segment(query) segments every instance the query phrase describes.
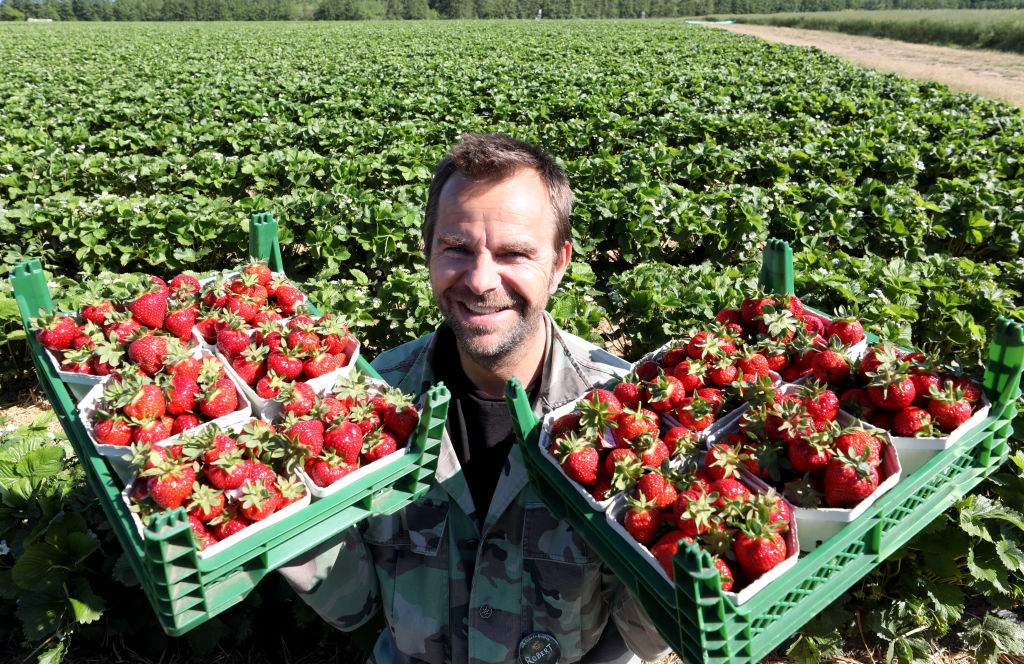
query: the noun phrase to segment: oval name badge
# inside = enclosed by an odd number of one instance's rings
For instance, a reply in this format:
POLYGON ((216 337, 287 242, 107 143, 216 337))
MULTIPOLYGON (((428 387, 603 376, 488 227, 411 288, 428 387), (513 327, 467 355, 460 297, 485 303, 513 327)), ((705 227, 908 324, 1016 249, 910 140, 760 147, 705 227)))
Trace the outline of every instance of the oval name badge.
POLYGON ((518 648, 518 664, 555 664, 559 659, 561 654, 560 647, 556 639, 550 635, 540 632, 534 632, 522 638, 518 648))

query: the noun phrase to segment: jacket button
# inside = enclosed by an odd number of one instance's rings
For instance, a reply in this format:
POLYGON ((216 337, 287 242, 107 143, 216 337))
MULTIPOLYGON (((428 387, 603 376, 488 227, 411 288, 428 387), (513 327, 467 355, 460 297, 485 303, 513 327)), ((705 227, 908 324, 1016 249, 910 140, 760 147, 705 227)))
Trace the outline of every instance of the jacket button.
POLYGON ((493 614, 493 610, 490 606, 485 604, 480 607, 478 611, 481 618, 485 619, 489 619, 493 614))

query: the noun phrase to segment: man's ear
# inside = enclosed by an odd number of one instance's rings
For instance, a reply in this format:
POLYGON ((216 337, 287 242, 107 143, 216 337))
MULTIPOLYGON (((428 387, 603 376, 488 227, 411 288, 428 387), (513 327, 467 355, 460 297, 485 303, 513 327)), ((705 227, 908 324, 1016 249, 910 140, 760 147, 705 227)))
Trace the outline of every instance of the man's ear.
POLYGON ((555 252, 555 264, 552 273, 552 278, 549 285, 549 295, 553 295, 557 289, 567 269, 571 259, 572 249, 572 242, 566 241, 560 249, 555 252))

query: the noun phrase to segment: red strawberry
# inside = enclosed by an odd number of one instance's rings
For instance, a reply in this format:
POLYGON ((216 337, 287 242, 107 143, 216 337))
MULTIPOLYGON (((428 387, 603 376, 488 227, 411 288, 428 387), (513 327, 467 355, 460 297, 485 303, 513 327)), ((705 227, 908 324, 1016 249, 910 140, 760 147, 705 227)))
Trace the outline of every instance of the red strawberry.
POLYGON ((858 343, 864 339, 865 335, 862 324, 858 320, 851 318, 838 318, 831 321, 828 327, 826 338, 837 337, 842 345, 847 346, 852 346, 858 343))
POLYGON ((169 461, 163 461, 150 470, 144 471, 143 475, 147 477, 147 487, 149 496, 156 504, 165 509, 173 509, 179 507, 191 495, 195 481, 195 473, 190 465, 182 465, 169 461))
POLYGON ((249 337, 243 329, 244 322, 239 317, 229 314, 224 317, 223 321, 224 325, 218 329, 216 343, 218 349, 219 349, 229 361, 239 354, 249 345, 250 341, 249 337))
POLYGON ((672 512, 678 528, 685 534, 696 537, 719 525, 718 509, 713 505, 718 498, 717 494, 709 494, 701 490, 690 489, 678 494, 677 498, 672 507, 672 512))
POLYGON ((251 343, 231 360, 232 367, 244 383, 251 386, 255 385, 267 372, 267 364, 266 359, 269 352, 268 348, 251 343))
POLYGON ((599 454, 594 444, 585 439, 570 434, 559 442, 558 453, 562 469, 570 479, 584 486, 591 486, 595 484, 597 479, 599 460, 599 454))
POLYGON ((868 452, 866 460, 871 464, 881 464, 882 441, 871 432, 860 427, 850 427, 845 429, 833 440, 834 448, 837 453, 844 454, 856 458, 861 458, 865 450, 868 452))
POLYGON ((743 461, 736 447, 724 442, 720 442, 711 446, 704 455, 704 466, 709 475, 716 480, 725 477, 731 477, 735 478, 739 476, 739 468, 743 461))
POLYGON ((677 492, 670 478, 659 470, 653 470, 644 474, 637 482, 637 493, 656 504, 659 509, 670 506, 677 500, 677 492))
POLYGON ((306 415, 313 409, 316 399, 316 394, 312 387, 303 381, 298 381, 281 388, 280 394, 274 399, 282 404, 283 411, 287 413, 291 412, 298 416, 306 415))
POLYGON ((364 436, 363 447, 363 457, 369 464, 396 451, 397 449, 397 440, 386 430, 377 429, 364 436))
POLYGON ((305 299, 300 291, 292 285, 286 281, 282 281, 278 282, 272 281, 274 285, 276 302, 281 311, 285 314, 293 314, 305 299))
POLYGON ((839 507, 846 508, 853 507, 876 490, 880 479, 877 465, 868 462, 869 453, 866 449, 861 457, 855 458, 842 454, 835 456, 827 466, 824 479, 824 488, 825 504, 830 507, 839 507))
POLYGON ((964 398, 964 392, 951 383, 942 391, 937 389, 930 393, 931 400, 928 405, 928 410, 941 431, 947 433, 951 432, 966 422, 972 416, 971 403, 964 398))
POLYGON ((839 399, 839 407, 850 414, 859 419, 866 420, 871 420, 877 411, 877 407, 863 388, 850 388, 842 393, 839 399))
POLYGON ((631 382, 625 380, 616 384, 613 389, 613 394, 619 401, 624 409, 627 408, 635 410, 639 407, 641 398, 641 388, 638 382, 631 382))
POLYGON ((297 325, 291 329, 286 338, 286 345, 300 353, 308 354, 312 354, 318 351, 320 347, 320 338, 313 330, 313 324, 311 323, 297 325))
POLYGON ((211 385, 199 395, 199 407, 202 414, 211 419, 215 419, 232 413, 239 407, 238 395, 233 383, 228 379, 219 379, 211 385))
POLYGON ((628 497, 627 502, 628 507, 623 518, 623 524, 626 530, 641 544, 647 544, 653 539, 661 523, 661 515, 656 504, 642 496, 638 498, 628 497))
POLYGON ((51 315, 44 314, 40 318, 32 320, 36 327, 36 337, 40 344, 51 350, 58 351, 70 348, 74 339, 78 334, 78 328, 74 320, 67 316, 59 314, 51 315))
POLYGON ((674 579, 673 565, 672 560, 679 548, 679 541, 682 540, 694 545, 694 540, 679 530, 674 530, 660 537, 654 544, 649 547, 651 553, 658 561, 668 576, 670 580, 674 579))
POLYGON ((167 312, 168 296, 166 285, 162 288, 158 284, 137 294, 133 300, 128 303, 127 307, 137 321, 142 324, 154 329, 161 329, 167 312))
POLYGON ((174 436, 193 428, 197 427, 201 423, 199 419, 196 415, 189 413, 176 416, 171 431, 171 435, 174 436))
POLYGON ((322 348, 317 351, 303 363, 303 374, 309 378, 316 378, 336 370, 339 368, 336 357, 330 353, 325 349, 322 348))
POLYGON ((196 381, 184 374, 177 374, 167 377, 161 376, 165 379, 162 383, 165 393, 166 411, 174 416, 193 412, 196 406, 196 399, 200 391, 200 387, 196 381))
POLYGON ((98 444, 109 445, 128 446, 132 439, 133 427, 126 418, 119 414, 99 410, 96 414, 96 420, 94 426, 94 436, 98 444))
POLYGON ((352 465, 357 465, 363 444, 363 434, 361 429, 354 423, 342 419, 324 434, 323 447, 332 450, 345 462, 352 465))
POLYGON ((816 380, 832 385, 843 383, 849 377, 851 370, 849 363, 845 356, 834 347, 830 347, 819 352, 814 358, 812 365, 813 374, 816 380))
POLYGON ((354 462, 346 462, 342 456, 326 448, 320 456, 310 458, 307 462, 305 469, 310 478, 318 487, 327 487, 359 468, 358 459, 354 462))
POLYGON ((659 429, 658 417, 653 411, 643 408, 633 409, 625 406, 617 419, 617 427, 614 431, 617 438, 623 441, 632 441, 644 433, 656 435, 659 429))
POLYGON ((323 448, 325 440, 325 430, 323 422, 317 419, 303 419, 289 412, 280 425, 286 436, 308 449, 308 455, 314 456, 320 453, 323 448))
POLYGON ((193 296, 201 291, 201 286, 197 278, 191 275, 179 274, 172 279, 168 285, 169 290, 172 296, 176 295, 180 296, 187 295, 193 296))
POLYGON ((751 580, 757 579, 784 561, 787 555, 787 549, 785 541, 772 525, 756 519, 751 519, 740 526, 740 532, 735 536, 734 551, 738 562, 746 577, 751 580))
POLYGON ((239 510, 242 516, 252 522, 260 521, 268 517, 276 511, 282 501, 275 485, 273 488, 262 482, 248 482, 242 485, 242 493, 239 503, 239 510))
POLYGON ((410 398, 397 390, 392 390, 385 395, 386 407, 380 414, 382 423, 394 436, 398 441, 406 441, 412 434, 419 422, 419 415, 410 398))
POLYGON ((699 397, 688 397, 682 400, 676 410, 676 415, 681 425, 689 430, 696 432, 702 431, 714 423, 714 409, 710 401, 699 397))
POLYGON ((101 327, 105 325, 107 318, 114 310, 113 304, 108 300, 101 298, 93 297, 82 307, 81 312, 82 320, 87 323, 91 322, 101 327))
POLYGON ((121 397, 115 402, 122 405, 124 413, 129 417, 137 420, 159 418, 163 416, 166 411, 166 402, 162 390, 156 385, 143 378, 122 380, 120 391, 121 397))
POLYGON ((878 407, 891 412, 900 410, 912 404, 915 398, 916 394, 913 382, 906 374, 896 374, 889 377, 876 377, 867 388, 867 393, 869 397, 878 407))
POLYGON ((802 387, 799 393, 802 401, 808 413, 814 418, 827 421, 835 420, 839 409, 839 400, 836 394, 825 385, 816 381, 814 383, 802 387))
POLYGON ((145 334, 131 342, 128 348, 129 358, 138 365, 146 374, 153 375, 162 369, 168 350, 167 338, 150 334, 145 334))
POLYGON ((216 488, 227 490, 239 488, 249 476, 250 463, 243 460, 241 449, 236 448, 222 453, 211 463, 207 465, 204 472, 208 482, 216 488))
POLYGON ((194 327, 196 323, 197 311, 194 305, 190 303, 175 299, 169 303, 169 310, 163 322, 163 327, 174 336, 183 341, 187 341, 192 335, 194 327))
POLYGON ((893 431, 899 436, 905 437, 926 436, 930 436, 934 435, 932 431, 932 416, 928 411, 916 406, 908 406, 897 412, 893 417, 893 431))
POLYGON ((208 485, 197 483, 186 506, 190 517, 194 517, 203 523, 210 521, 223 511, 225 504, 225 497, 224 492, 208 485))

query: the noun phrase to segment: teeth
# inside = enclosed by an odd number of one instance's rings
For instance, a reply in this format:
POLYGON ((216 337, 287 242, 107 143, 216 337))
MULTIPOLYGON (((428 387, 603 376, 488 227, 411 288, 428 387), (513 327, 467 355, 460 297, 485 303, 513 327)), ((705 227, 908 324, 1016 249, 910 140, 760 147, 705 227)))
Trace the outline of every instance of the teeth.
POLYGON ((482 308, 473 306, 469 304, 465 304, 466 308, 472 313, 480 315, 495 313, 504 309, 504 307, 494 308, 482 308))

